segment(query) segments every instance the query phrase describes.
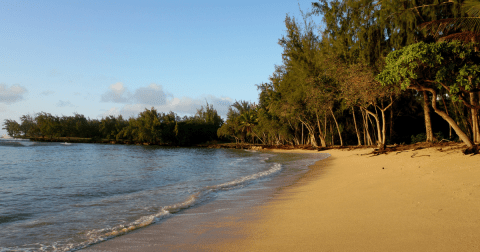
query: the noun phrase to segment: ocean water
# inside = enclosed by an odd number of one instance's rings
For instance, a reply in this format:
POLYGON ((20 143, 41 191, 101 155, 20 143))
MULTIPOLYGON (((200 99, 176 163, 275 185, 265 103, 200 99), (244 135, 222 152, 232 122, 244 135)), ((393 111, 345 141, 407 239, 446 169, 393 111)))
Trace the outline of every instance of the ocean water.
POLYGON ((309 166, 318 160, 326 158, 329 154, 280 154, 268 152, 224 149, 178 148, 128 145, 43 143, 24 140, 0 139, 0 251, 74 251, 155 223, 159 226, 164 218, 174 218, 185 209, 213 203, 217 197, 227 197, 235 199, 236 195, 243 193, 253 186, 272 186, 271 180, 286 177, 297 177, 306 172, 309 166))

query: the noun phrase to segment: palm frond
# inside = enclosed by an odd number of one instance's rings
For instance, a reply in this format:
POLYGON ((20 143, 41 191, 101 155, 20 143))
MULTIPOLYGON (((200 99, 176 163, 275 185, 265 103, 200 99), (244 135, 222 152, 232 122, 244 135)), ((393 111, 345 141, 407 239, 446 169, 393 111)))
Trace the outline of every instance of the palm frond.
POLYGON ((468 15, 468 16, 473 17, 480 17, 480 0, 467 0, 463 2, 462 7, 468 15))
POLYGON ((457 40, 462 41, 466 43, 473 42, 479 42, 480 40, 480 33, 474 32, 459 32, 461 33, 457 33, 449 35, 442 37, 438 40, 439 42, 448 41, 446 42, 457 40))
POLYGON ((453 33, 463 32, 467 32, 480 33, 480 17, 463 17, 459 18, 452 18, 437 20, 423 23, 418 27, 422 30, 424 30, 429 34, 437 38, 445 36, 449 36, 453 33))

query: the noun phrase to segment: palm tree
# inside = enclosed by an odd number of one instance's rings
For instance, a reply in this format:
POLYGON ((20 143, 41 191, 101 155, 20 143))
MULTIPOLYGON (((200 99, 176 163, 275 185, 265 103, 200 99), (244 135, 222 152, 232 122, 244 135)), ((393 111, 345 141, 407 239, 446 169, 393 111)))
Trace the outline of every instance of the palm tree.
MULTIPOLYGON (((239 120, 239 122, 240 130, 248 135, 250 133, 251 133, 258 138, 259 138, 252 129, 258 124, 257 112, 255 109, 251 109, 247 111, 246 111, 240 115, 239 120)), ((253 136, 252 139, 254 140, 253 136)))
MULTIPOLYGON (((425 31, 437 41, 448 41, 459 40, 467 43, 480 41, 480 0, 464 0, 459 9, 461 17, 446 18, 425 22, 420 25, 420 28, 425 31)), ((451 0, 446 1, 437 5, 446 4, 458 4, 451 0)), ((421 7, 428 7, 426 6, 418 6, 421 7)))

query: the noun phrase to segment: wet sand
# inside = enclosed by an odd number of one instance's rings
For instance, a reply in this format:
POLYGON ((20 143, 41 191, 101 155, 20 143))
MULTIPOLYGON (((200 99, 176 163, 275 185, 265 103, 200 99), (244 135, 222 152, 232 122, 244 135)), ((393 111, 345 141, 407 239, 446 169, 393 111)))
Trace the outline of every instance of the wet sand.
POLYGON ((161 225, 154 225, 88 248, 85 251, 480 251, 480 156, 464 156, 459 149, 447 147, 442 151, 431 148, 377 156, 361 155, 368 153, 371 149, 352 150, 327 150, 332 156, 315 164, 310 172, 292 186, 282 189, 272 198, 251 208, 242 208, 241 202, 224 202, 227 210, 213 213, 200 221, 194 212, 200 210, 195 208, 178 217, 168 219, 161 225), (171 224, 187 226, 172 234, 167 227, 171 224), (197 220, 193 223, 189 218, 197 220))

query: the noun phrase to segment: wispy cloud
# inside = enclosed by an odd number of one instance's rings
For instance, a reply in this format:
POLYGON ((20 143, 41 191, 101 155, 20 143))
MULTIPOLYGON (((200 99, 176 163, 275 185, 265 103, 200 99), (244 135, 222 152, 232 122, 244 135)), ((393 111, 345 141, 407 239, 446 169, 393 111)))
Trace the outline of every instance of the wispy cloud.
POLYGON ((54 94, 55 92, 50 90, 46 90, 46 91, 41 92, 41 96, 42 95, 46 96, 54 94))
POLYGON ((97 116, 100 118, 104 118, 111 115, 111 116, 115 116, 116 117, 120 115, 121 115, 121 111, 116 107, 114 107, 110 109, 99 115, 97 116))
POLYGON ((104 102, 127 103, 129 100, 130 94, 125 88, 123 83, 119 82, 116 83, 109 86, 109 91, 108 91, 102 95, 101 100, 103 102, 104 102))
POLYGON ((137 89, 132 93, 127 89, 123 83, 118 82, 109 86, 109 90, 101 96, 101 102, 127 103, 136 103, 152 105, 163 105, 167 103, 167 98, 172 97, 172 95, 164 92, 162 86, 153 83, 146 87, 141 87, 137 89))
POLYGON ((8 104, 14 103, 24 99, 23 95, 28 91, 23 87, 19 85, 13 85, 9 87, 8 88, 6 84, 0 84, 0 102, 8 104))
POLYGON ((141 112, 152 107, 158 110, 157 111, 166 113, 172 111, 181 115, 194 115, 201 106, 205 107, 207 102, 213 106, 221 116, 226 116, 229 107, 233 102, 232 98, 224 97, 216 97, 212 95, 203 96, 196 98, 184 97, 178 98, 165 91, 161 85, 155 84, 151 84, 146 87, 142 87, 137 89, 132 93, 127 89, 123 83, 119 82, 109 86, 109 90, 102 95, 102 102, 112 102, 126 104, 121 108, 114 107, 107 111, 99 115, 99 117, 104 117, 110 115, 116 116, 121 115, 126 118, 131 117, 135 117, 141 112))
POLYGON ((58 107, 74 107, 74 105, 69 101, 64 101, 60 100, 56 105, 58 107))
POLYGON ((205 107, 207 102, 212 105, 217 112, 220 116, 225 117, 228 111, 229 106, 233 103, 233 99, 224 97, 220 98, 211 95, 200 98, 195 99, 187 97, 167 99, 165 104, 156 106, 149 104, 138 103, 136 104, 126 104, 123 108, 119 109, 115 106, 98 117, 104 117, 110 115, 116 116, 121 115, 126 118, 132 117, 136 117, 139 113, 145 110, 154 107, 157 111, 167 113, 172 111, 180 115, 194 115, 202 106, 205 107))

